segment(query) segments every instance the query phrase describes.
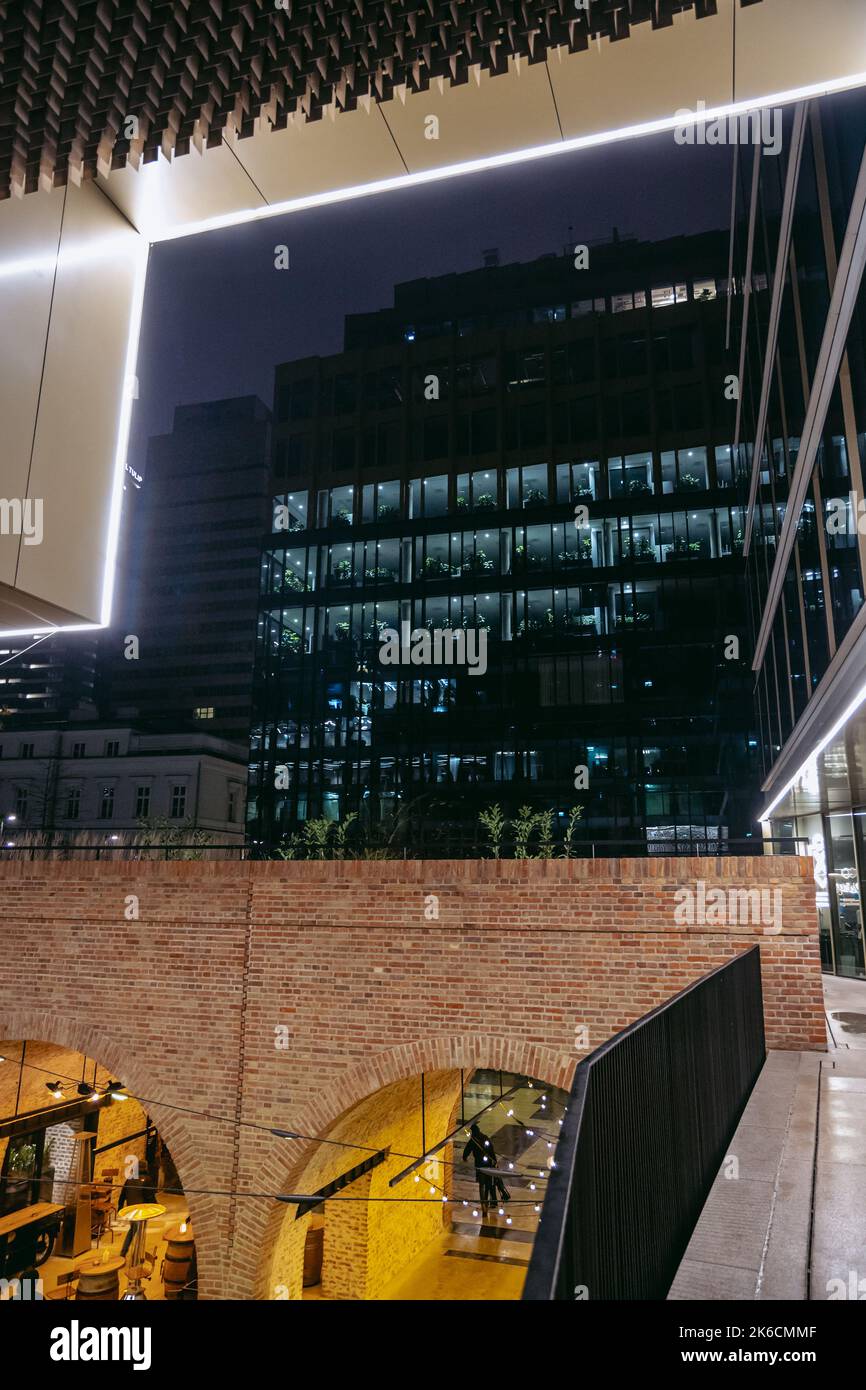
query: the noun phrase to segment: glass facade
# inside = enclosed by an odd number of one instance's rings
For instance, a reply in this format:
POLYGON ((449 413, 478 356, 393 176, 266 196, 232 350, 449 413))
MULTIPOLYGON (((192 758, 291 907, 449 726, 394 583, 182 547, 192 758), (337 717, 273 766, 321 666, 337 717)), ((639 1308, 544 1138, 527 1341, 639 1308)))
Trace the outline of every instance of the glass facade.
POLYGON ((383 816, 411 803, 437 807, 436 817, 472 824, 492 801, 554 809, 561 818, 580 801, 588 837, 638 854, 655 840, 711 842, 747 838, 754 829, 756 745, 751 728, 742 574, 744 515, 733 472, 732 405, 725 397, 724 298, 719 291, 727 237, 704 237, 676 243, 683 264, 668 296, 654 297, 670 247, 630 249, 615 292, 593 294, 591 312, 570 301, 576 270, 564 257, 532 265, 484 270, 485 312, 475 291, 473 333, 456 312, 428 333, 422 304, 473 298, 453 276, 436 297, 427 282, 397 288, 397 303, 411 314, 411 337, 394 309, 363 317, 364 350, 287 365, 277 370, 273 531, 264 547, 250 805, 252 835, 272 842, 310 817, 383 816), (382 664, 383 632, 483 632, 487 666, 382 664), (557 279, 565 313, 538 317, 530 301, 557 279), (526 308, 505 308, 517 271, 526 308), (508 312, 510 327, 484 326, 508 312), (581 766, 589 781, 576 792, 581 766))
POLYGON ((859 903, 860 864, 855 827, 861 808, 855 796, 844 812, 819 803, 806 814, 791 816, 791 801, 775 794, 779 766, 801 739, 801 723, 816 695, 824 699, 846 658, 866 594, 866 518, 862 517, 863 471, 866 461, 866 376, 864 372, 864 290, 855 280, 849 287, 856 297, 845 349, 825 402, 820 395, 828 344, 830 307, 866 140, 866 99, 858 90, 785 113, 785 154, 778 159, 740 150, 734 315, 736 337, 743 331, 749 225, 753 221, 751 298, 747 323, 742 417, 737 463, 744 483, 757 468, 754 508, 747 520, 748 607, 756 650, 755 689, 765 803, 777 800, 767 823, 778 836, 797 835, 800 848, 819 845, 823 866, 817 891, 825 967, 846 974, 863 974, 863 942, 859 903), (786 179, 797 119, 802 120, 802 150, 794 173, 790 243, 779 256, 786 179), (776 351, 766 360, 771 300, 778 263, 782 265, 776 351), (763 381, 767 382, 765 430, 756 441, 763 381), (755 208, 751 203, 755 157, 758 161, 755 208), (798 514, 786 522, 791 497, 797 498, 798 514), (791 525, 795 526, 789 550, 784 540, 791 525), (812 442, 808 454, 801 454, 804 438, 812 442))

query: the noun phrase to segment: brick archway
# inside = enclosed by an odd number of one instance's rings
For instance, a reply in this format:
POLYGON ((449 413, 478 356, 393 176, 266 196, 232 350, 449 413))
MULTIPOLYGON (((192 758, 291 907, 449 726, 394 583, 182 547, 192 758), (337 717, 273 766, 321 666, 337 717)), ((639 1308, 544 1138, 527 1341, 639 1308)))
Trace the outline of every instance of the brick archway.
MULTIPOLYGON (((535 1043, 481 1034, 436 1036, 406 1044, 372 1056, 344 1071, 324 1096, 318 1097, 305 1108, 292 1128, 310 1136, 325 1135, 343 1114, 381 1089, 406 1078, 437 1070, 489 1068, 518 1073, 569 1090, 578 1058, 535 1043)), ((266 1210, 248 1211, 244 1223, 244 1249, 257 1248, 260 1253, 251 1288, 248 1255, 234 1266, 229 1283, 235 1297, 269 1298, 268 1277, 274 1248, 287 1207, 271 1201, 266 1210)), ((314 1137, 307 1141, 287 1142, 285 1148, 262 1165, 261 1189, 276 1192, 291 1192, 302 1174, 316 1142, 314 1137)))
POLYGON ((133 1097, 140 1097, 170 1151, 187 1198, 195 1232, 201 1297, 212 1294, 220 1276, 219 1265, 220 1255, 213 1202, 199 1190, 209 1185, 184 1115, 150 1100, 157 1086, 149 1067, 136 1059, 135 1054, 98 1029, 64 1015, 42 1011, 8 1009, 0 1012, 0 1036, 13 1039, 54 1043, 93 1059, 113 1073, 114 1079, 120 1080, 133 1097))

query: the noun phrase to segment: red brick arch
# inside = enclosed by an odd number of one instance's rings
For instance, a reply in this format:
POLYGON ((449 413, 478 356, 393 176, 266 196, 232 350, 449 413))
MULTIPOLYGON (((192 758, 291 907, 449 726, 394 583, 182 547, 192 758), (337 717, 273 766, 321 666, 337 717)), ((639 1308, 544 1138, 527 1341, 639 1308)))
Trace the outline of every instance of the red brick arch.
MULTIPOLYGON (((454 1036, 438 1035, 380 1052, 345 1070, 324 1096, 307 1106, 292 1127, 302 1134, 323 1135, 350 1108, 394 1082, 435 1070, 492 1068, 517 1073, 569 1090, 578 1058, 535 1043, 483 1034, 469 1034, 454 1036)), ((243 1234, 257 1243, 261 1252, 252 1298, 265 1299, 268 1295, 268 1273, 277 1236, 287 1208, 273 1201, 266 1211, 247 1212, 243 1234)), ((262 1166, 262 1189, 277 1192, 292 1192, 307 1163, 314 1141, 285 1144, 282 1163, 273 1158, 262 1166)), ((229 1282, 238 1297, 248 1277, 239 1268, 229 1282)))
POLYGON ((150 1064, 142 1062, 122 1044, 93 1026, 58 1013, 23 1009, 4 1009, 0 1014, 0 1036, 10 1039, 49 1043, 64 1047, 93 1059, 113 1074, 113 1079, 121 1081, 132 1096, 145 1098, 147 1110, 169 1148, 188 1201, 195 1232, 199 1282, 205 1297, 220 1278, 220 1255, 212 1200, 195 1189, 207 1189, 208 1183, 186 1120, 182 1113, 151 1101, 155 1085, 150 1064))

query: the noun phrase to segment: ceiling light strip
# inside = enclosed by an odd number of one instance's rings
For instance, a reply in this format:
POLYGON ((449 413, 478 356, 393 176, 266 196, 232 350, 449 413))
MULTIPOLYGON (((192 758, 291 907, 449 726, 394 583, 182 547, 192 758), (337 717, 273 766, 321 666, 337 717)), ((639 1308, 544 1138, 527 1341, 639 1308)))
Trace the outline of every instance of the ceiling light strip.
POLYGON ((857 73, 789 90, 729 103, 685 115, 681 112, 653 120, 537 146, 485 156, 461 162, 287 200, 265 206, 235 211, 160 231, 154 228, 146 229, 152 241, 173 240, 213 230, 223 229, 271 217, 335 204, 381 193, 397 191, 432 183, 445 179, 514 165, 620 141, 708 123, 718 119, 742 115, 771 106, 779 106, 866 85, 866 70, 857 73))

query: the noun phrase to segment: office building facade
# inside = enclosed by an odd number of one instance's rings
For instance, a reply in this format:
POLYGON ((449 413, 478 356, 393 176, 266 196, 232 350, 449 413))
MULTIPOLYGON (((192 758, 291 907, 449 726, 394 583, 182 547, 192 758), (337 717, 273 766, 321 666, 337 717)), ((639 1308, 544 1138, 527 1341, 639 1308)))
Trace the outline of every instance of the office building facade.
POLYGON ((458 826, 471 853, 480 809, 495 803, 553 810, 560 829, 574 803, 583 807, 583 835, 625 853, 748 841, 754 831, 753 768, 741 556, 744 521, 735 485, 732 449, 736 404, 726 386, 731 366, 725 351, 727 234, 711 233, 649 245, 623 238, 523 265, 500 266, 492 249, 480 270, 397 286, 393 309, 347 319, 344 354, 289 363, 277 369, 272 484, 274 529, 264 549, 249 810, 252 837, 272 843, 311 817, 385 819, 412 803, 435 827, 458 826))
POLYGON ((244 743, 248 740, 258 587, 256 574, 262 532, 266 524, 270 412, 256 397, 241 397, 177 407, 171 433, 150 439, 144 476, 127 514, 114 620, 102 640, 100 707, 103 717, 130 721, 163 731, 201 730, 214 736, 244 743))

